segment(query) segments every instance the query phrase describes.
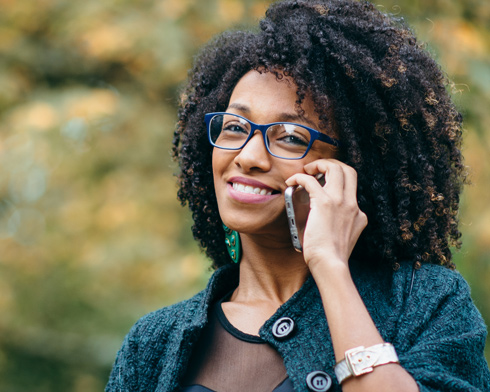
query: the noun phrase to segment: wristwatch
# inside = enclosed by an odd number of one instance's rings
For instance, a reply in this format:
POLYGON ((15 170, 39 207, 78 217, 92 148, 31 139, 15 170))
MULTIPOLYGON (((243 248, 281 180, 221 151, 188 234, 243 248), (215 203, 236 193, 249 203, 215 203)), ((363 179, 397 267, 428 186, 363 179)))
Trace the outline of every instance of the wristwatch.
POLYGON ((345 358, 336 365, 334 370, 339 383, 352 376, 359 376, 373 371, 374 367, 390 363, 399 363, 398 357, 392 344, 388 343, 382 343, 366 348, 362 346, 345 351, 345 358))

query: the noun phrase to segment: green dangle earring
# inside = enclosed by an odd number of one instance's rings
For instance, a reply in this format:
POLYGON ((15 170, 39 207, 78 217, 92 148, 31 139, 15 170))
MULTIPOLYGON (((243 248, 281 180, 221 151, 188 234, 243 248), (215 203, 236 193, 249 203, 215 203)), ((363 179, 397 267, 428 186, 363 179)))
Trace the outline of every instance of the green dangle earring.
POLYGON ((239 233, 236 231, 232 230, 223 224, 223 228, 225 232, 225 243, 227 247, 227 250, 231 258, 234 263, 239 263, 241 256, 241 245, 239 233))

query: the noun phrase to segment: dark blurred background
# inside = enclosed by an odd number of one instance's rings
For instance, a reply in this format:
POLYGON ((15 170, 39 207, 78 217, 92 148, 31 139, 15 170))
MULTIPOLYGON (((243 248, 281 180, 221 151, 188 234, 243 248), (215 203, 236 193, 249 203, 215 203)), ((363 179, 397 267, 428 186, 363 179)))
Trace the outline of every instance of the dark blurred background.
MULTIPOLYGON (((104 388, 115 355, 130 326, 143 314, 189 296, 203 287, 209 275, 208 262, 191 239, 189 214, 176 201, 175 168, 169 154, 179 92, 198 47, 225 28, 254 25, 271 1, 249 0, 83 0, 0 0, 0 392, 100 391, 104 388)), ((489 324, 490 320, 490 161, 490 49, 490 3, 486 0, 378 0, 379 9, 404 16, 453 81, 454 98, 466 117, 465 153, 473 184, 464 191, 461 218, 464 246, 456 255, 458 268, 471 285, 474 300, 489 324)))

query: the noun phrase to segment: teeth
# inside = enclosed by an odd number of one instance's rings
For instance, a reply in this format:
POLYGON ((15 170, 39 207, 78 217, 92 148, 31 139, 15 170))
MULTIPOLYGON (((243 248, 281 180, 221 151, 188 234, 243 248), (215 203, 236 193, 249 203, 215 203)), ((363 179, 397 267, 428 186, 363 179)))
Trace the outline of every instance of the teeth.
POLYGON ((268 190, 256 187, 255 188, 251 186, 238 183, 233 183, 233 189, 240 192, 252 194, 263 195, 271 195, 273 191, 268 191, 268 190))

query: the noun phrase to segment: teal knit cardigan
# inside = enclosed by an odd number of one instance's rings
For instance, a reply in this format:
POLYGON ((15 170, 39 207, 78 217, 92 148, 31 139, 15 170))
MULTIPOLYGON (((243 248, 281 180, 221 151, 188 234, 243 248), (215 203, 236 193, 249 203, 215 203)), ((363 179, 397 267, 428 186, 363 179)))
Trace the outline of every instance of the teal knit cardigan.
MULTIPOLYGON (((416 271, 408 263, 395 272, 385 269, 373 271, 351 261, 351 272, 357 288, 383 339, 394 344, 402 366, 414 377, 421 391, 490 391, 490 372, 483 354, 487 332, 481 316, 471 299, 468 285, 458 272, 434 265, 424 265, 416 271)), ((180 391, 179 381, 184 373, 194 345, 206 323, 209 306, 235 288, 238 282, 238 268, 233 264, 218 269, 211 278, 206 289, 190 299, 146 315, 135 324, 125 339, 115 361, 106 392, 149 392, 180 391)), ((299 291, 283 305, 260 329, 259 335, 279 352, 296 391, 308 391, 306 379, 310 372, 320 370, 329 374, 333 381, 330 391, 342 391, 333 371, 335 359, 330 335, 319 292, 311 276, 299 291), (291 317, 296 323, 296 333, 288 339, 277 341, 271 331, 274 322, 281 317, 291 317)))

